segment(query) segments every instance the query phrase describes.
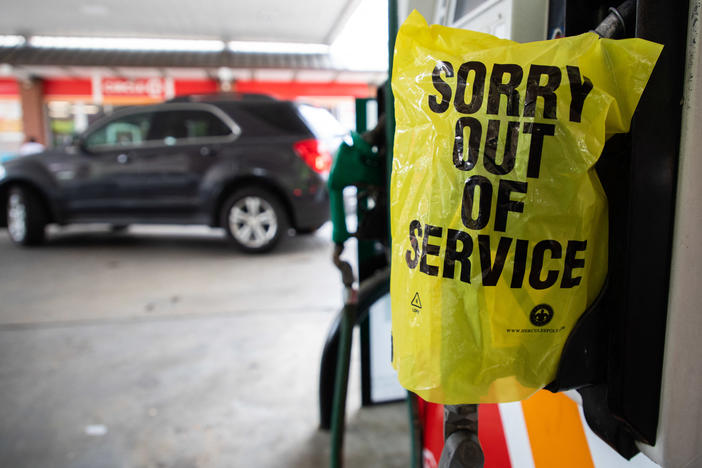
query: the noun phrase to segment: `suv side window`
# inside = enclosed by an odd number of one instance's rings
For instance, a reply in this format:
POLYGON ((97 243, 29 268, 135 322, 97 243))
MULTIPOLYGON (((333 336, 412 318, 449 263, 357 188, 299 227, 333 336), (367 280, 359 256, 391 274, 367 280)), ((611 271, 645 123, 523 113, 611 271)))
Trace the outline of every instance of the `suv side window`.
POLYGON ((227 125, 218 117, 211 112, 204 110, 175 110, 171 111, 158 111, 155 116, 153 125, 149 136, 149 140, 157 140, 169 145, 179 143, 187 143, 201 138, 226 137, 232 134, 232 129, 227 125))
POLYGON ((250 137, 264 137, 286 135, 308 135, 312 137, 310 130, 301 119, 296 107, 290 102, 249 102, 243 101, 220 105, 243 128, 243 133, 250 137))
POLYGON ((104 147, 135 146, 139 146, 145 142, 150 129, 153 116, 152 112, 130 114, 117 118, 105 124, 92 132, 86 137, 85 142, 88 149, 95 150, 99 150, 104 147))

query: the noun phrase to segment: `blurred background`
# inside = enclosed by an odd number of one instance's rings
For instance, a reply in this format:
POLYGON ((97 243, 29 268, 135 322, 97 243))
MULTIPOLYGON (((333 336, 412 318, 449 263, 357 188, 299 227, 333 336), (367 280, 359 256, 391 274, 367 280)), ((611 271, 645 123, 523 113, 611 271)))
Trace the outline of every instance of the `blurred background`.
POLYGON ((326 107, 348 129, 354 128, 354 97, 375 97, 375 87, 385 79, 387 67, 387 4, 367 0, 291 2, 267 1, 254 3, 214 1, 203 4, 154 0, 146 2, 86 2, 80 1, 44 2, 36 0, 23 3, 4 2, 0 30, 0 156, 7 157, 18 150, 26 135, 31 135, 44 145, 58 145, 68 142, 72 134, 84 131, 100 114, 112 112, 121 106, 150 104, 185 95, 221 92, 258 93, 326 107))
MULTIPOLYGON (((326 335, 343 301, 341 279, 331 260, 331 227, 328 222, 308 234, 288 232, 273 252, 251 256, 223 242, 221 230, 198 226, 93 223, 50 224, 42 247, 24 250, 15 246, 4 228, 0 235, 0 467, 307 467, 328 466, 329 434, 319 430, 318 391, 319 363, 326 335)), ((261 1, 138 1, 30 0, 22 3, 1 1, 0 30, 0 161, 13 162, 38 151, 45 162, 76 147, 76 139, 100 119, 125 109, 200 96, 264 95, 310 109, 304 121, 317 132, 340 136, 356 128, 356 99, 368 104, 368 129, 375 125, 377 88, 387 77, 387 3, 371 0, 261 1)), ((406 409, 403 402, 361 409, 360 356, 355 345, 350 386, 346 448, 349 466, 406 466, 409 462, 406 409)), ((344 257, 353 261, 356 251, 351 245, 344 257)))

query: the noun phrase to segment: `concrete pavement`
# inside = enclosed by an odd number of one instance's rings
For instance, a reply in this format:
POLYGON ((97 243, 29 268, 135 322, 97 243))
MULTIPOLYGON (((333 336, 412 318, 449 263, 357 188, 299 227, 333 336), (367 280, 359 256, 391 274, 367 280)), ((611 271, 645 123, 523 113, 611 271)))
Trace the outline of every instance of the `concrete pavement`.
MULTIPOLYGON (((0 467, 327 467, 329 436, 318 431, 317 384, 319 359, 326 332, 340 304, 339 275, 331 264, 328 227, 314 235, 289 238, 273 253, 259 257, 240 254, 223 244, 220 233, 202 228, 138 227, 125 234, 111 234, 101 227, 54 232, 48 245, 34 249, 18 249, 0 232, 0 467)), ((352 369, 346 449, 348 467, 404 467, 409 465, 409 440, 404 403, 359 409, 358 362, 352 369)))

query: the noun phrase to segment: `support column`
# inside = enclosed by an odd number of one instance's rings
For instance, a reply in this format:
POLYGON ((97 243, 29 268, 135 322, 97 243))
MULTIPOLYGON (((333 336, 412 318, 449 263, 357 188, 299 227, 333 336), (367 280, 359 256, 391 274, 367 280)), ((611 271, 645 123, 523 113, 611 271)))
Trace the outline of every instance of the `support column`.
POLYGON ((36 78, 31 78, 27 80, 18 80, 18 85, 22 110, 22 119, 23 131, 26 137, 33 137, 40 143, 47 146, 48 142, 47 120, 45 115, 43 97, 44 97, 43 86, 43 80, 36 78))

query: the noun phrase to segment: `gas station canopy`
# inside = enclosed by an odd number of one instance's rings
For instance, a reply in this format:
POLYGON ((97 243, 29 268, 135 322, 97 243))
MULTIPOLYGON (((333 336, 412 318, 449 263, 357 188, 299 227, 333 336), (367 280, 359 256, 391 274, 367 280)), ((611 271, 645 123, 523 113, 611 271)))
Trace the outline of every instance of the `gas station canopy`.
POLYGON ((250 2, 223 0, 210 0, 203 2, 176 0, 124 0, 117 2, 110 0, 63 0, 59 2, 48 2, 44 0, 25 0, 21 2, 5 2, 0 20, 0 34, 40 35, 53 36, 169 38, 188 39, 211 39, 228 41, 291 42, 330 44, 358 3, 358 0, 307 0, 303 2, 272 0, 258 0, 250 2))
POLYGON ((362 2, 358 0, 312 0, 301 2, 266 0, 251 2, 216 0, 200 3, 163 0, 113 2, 108 0, 47 2, 42 0, 28 0, 24 2, 4 4, 0 24, 0 64, 5 65, 2 74, 41 76, 83 76, 96 74, 96 69, 86 70, 81 67, 106 67, 98 73, 103 76, 129 76, 129 72, 121 74, 117 67, 135 67, 168 70, 170 76, 191 76, 194 67, 212 77, 222 67, 241 71, 261 69, 287 71, 330 71, 328 75, 312 74, 316 81, 336 81, 337 73, 354 72, 352 76, 341 76, 341 81, 369 82, 376 83, 384 78, 384 71, 372 66, 348 66, 344 59, 331 53, 333 43, 362 2), (177 68, 190 69, 187 73, 177 68))

